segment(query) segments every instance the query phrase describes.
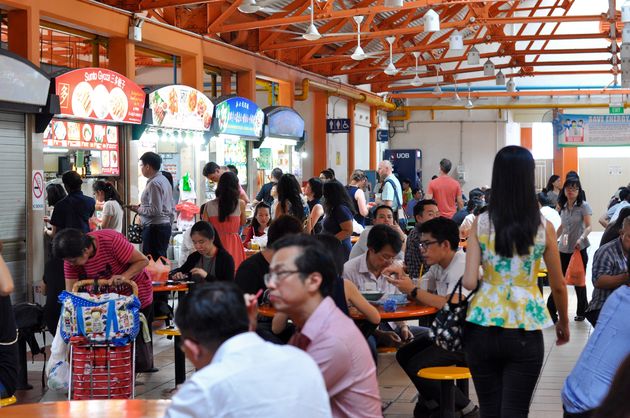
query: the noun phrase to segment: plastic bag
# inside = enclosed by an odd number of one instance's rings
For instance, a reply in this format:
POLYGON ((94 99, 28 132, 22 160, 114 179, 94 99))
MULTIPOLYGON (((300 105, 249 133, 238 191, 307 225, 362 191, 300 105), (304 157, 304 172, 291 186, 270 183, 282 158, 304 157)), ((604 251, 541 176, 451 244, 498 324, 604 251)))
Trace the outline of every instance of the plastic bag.
POLYGON ((169 272, 172 270, 172 265, 171 261, 166 258, 162 256, 159 259, 155 260, 149 255, 148 257, 149 261, 149 264, 146 268, 147 273, 153 282, 159 283, 163 283, 167 281, 169 272))
POLYGON ((69 382, 70 370, 69 363, 65 361, 59 361, 52 367, 48 377, 48 386, 51 390, 60 391, 67 391, 69 387, 69 382))
POLYGON ((585 278, 586 274, 581 254, 579 250, 575 250, 572 255, 568 266, 566 272, 565 276, 565 280, 566 284, 570 285, 579 286, 585 286, 585 278))
MULTIPOLYGON (((49 376, 52 370, 58 363, 66 361, 68 358, 69 347, 67 343, 62 338, 61 332, 57 332, 54 337, 52 343, 50 351, 51 351, 50 357, 47 363, 46 368, 46 374, 49 376)), ((58 329, 62 328, 61 327, 60 323, 57 328, 58 329)))

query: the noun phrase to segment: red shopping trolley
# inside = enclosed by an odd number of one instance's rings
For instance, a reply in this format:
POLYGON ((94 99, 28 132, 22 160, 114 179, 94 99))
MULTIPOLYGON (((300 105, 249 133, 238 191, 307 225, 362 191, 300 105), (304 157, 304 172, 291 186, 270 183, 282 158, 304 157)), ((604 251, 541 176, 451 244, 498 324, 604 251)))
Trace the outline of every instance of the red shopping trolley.
MULTIPOLYGON (((110 399, 129 399, 135 397, 135 346, 133 341, 123 345, 115 345, 108 341, 104 342, 92 342, 86 337, 71 337, 70 342, 70 377, 68 395, 69 400, 110 399)), ((116 293, 123 295, 137 294, 137 286, 134 282, 126 280, 121 284, 113 285, 107 280, 84 280, 76 283, 73 288, 73 292, 85 291, 91 294, 116 293)))

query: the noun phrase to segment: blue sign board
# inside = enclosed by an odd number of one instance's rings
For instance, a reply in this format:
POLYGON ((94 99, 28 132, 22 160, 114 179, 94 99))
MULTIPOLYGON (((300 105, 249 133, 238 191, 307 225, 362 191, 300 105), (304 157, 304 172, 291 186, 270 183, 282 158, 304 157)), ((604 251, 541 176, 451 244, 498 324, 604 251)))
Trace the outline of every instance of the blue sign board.
POLYGON ((231 97, 215 105, 215 134, 229 134, 231 135, 261 138, 264 119, 264 113, 255 103, 247 99, 240 97, 231 97))
POLYGON ((292 139, 301 140, 304 138, 304 121, 300 115, 294 110, 288 107, 274 106, 263 109, 266 116, 265 136, 272 137, 288 138, 292 139))
POLYGON ((377 141, 380 142, 388 142, 389 140, 389 130, 385 129, 381 129, 377 130, 377 141))
POLYGON ((351 129, 350 119, 326 119, 326 133, 349 133, 351 129))

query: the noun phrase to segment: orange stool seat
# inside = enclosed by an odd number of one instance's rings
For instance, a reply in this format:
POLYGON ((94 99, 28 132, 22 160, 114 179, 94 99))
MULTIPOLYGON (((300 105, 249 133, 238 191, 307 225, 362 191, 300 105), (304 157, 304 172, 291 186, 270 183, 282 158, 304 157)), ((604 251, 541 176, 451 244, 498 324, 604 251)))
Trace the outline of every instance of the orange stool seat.
POLYGON ((16 403, 17 401, 16 397, 14 396, 12 396, 8 398, 4 398, 0 399, 0 407, 4 407, 12 405, 16 403))
POLYGON ((416 374, 422 378, 441 381, 440 396, 440 417, 445 418, 455 418, 454 393, 455 383, 457 383, 457 387, 462 391, 465 396, 468 396, 468 379, 472 377, 469 369, 465 367, 451 366, 444 367, 435 367, 423 368, 416 374))

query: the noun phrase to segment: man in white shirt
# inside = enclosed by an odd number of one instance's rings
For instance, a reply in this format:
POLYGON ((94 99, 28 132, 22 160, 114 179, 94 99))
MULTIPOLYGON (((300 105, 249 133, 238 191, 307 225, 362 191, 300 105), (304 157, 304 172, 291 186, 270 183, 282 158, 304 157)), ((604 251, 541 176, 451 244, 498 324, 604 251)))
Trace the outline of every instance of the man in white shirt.
MULTIPOLYGON (((465 253, 458 251, 459 239, 459 231, 457 223, 448 218, 440 217, 424 222, 420 227, 420 244, 418 250, 422 252, 426 263, 432 267, 423 275, 420 288, 416 287, 409 276, 397 265, 383 271, 389 277, 388 281, 409 297, 421 304, 441 309, 447 301, 465 270, 465 253)), ((421 336, 397 351, 397 360, 415 385, 419 392, 419 398, 414 411, 414 416, 428 416, 439 407, 440 391, 440 382, 420 378, 416 375, 420 369, 428 367, 449 366, 455 364, 459 366, 466 366, 464 353, 447 351, 434 344, 432 339, 421 336)), ((464 417, 479 417, 478 407, 456 387, 454 391, 455 409, 464 417)), ((459 298, 456 294, 452 302, 458 302, 459 298)), ((463 296, 468 293, 467 289, 462 289, 463 296)))
POLYGON ((266 342, 249 330, 255 322, 255 298, 249 296, 250 302, 246 308, 243 295, 234 282, 214 282, 197 286, 181 303, 176 314, 176 323, 180 330, 182 338, 182 350, 198 371, 178 390, 165 414, 165 418, 216 417, 256 417, 293 418, 299 410, 300 418, 331 417, 330 403, 320 370, 310 356, 295 347, 278 345, 266 342))
MULTIPOLYGON (((403 261, 405 253, 405 246, 407 235, 403 232, 398 223, 393 210, 390 206, 384 205, 379 205, 374 211, 374 218, 373 225, 383 224, 388 225, 398 232, 403 242, 400 252, 396 256, 396 260, 403 261)), ((348 259, 352 259, 366 253, 368 249, 367 244, 369 232, 373 226, 371 225, 366 227, 361 233, 358 241, 353 246, 348 259)))

